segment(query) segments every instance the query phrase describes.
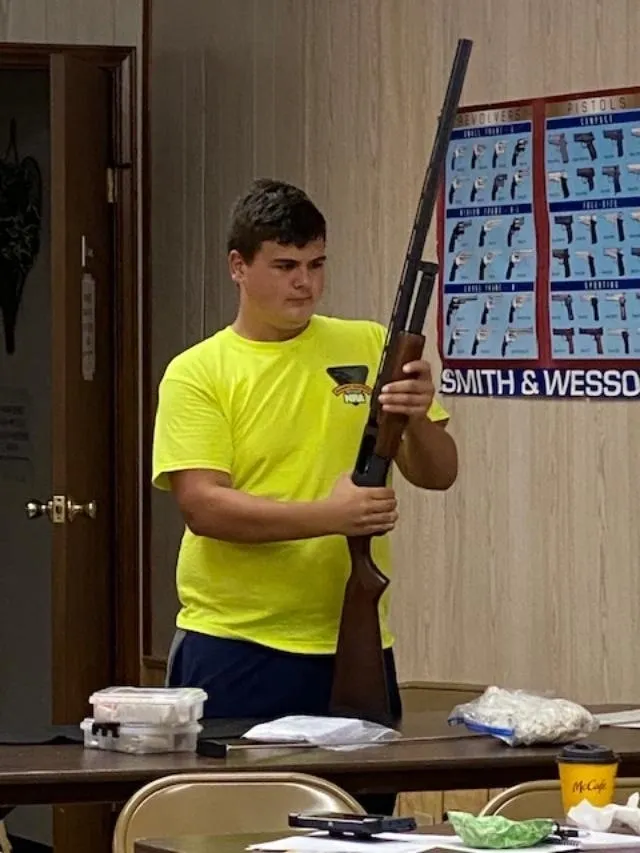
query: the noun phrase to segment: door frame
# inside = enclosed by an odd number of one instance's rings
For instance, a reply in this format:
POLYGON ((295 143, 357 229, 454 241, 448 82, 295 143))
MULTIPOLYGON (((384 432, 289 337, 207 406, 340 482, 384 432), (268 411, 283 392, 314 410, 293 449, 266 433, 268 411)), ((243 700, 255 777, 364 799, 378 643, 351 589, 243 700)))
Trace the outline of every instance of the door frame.
MULTIPOLYGON (((113 453, 114 464, 113 551, 114 566, 113 611, 115 639, 113 683, 136 685, 140 683, 141 651, 140 576, 147 559, 145 535, 141 535, 147 516, 146 502, 147 490, 140 487, 143 464, 141 457, 141 406, 145 372, 144 345, 147 295, 141 283, 148 264, 141 255, 138 242, 140 233, 144 238, 145 226, 139 227, 138 210, 138 77, 136 48, 132 46, 87 46, 0 42, 0 70, 49 70, 51 55, 64 53, 106 68, 111 78, 113 134, 112 163, 116 204, 112 205, 115 242, 114 277, 114 409, 115 431, 113 453)), ((143 151, 146 146, 145 106, 143 101, 142 127, 143 151)))

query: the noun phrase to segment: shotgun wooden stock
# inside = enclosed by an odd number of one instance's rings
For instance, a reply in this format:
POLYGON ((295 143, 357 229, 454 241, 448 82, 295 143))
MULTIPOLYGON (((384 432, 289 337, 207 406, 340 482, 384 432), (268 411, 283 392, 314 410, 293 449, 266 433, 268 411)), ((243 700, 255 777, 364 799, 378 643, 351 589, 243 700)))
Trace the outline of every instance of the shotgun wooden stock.
MULTIPOLYGON (((421 260, 439 188, 471 50, 472 41, 459 40, 430 159, 422 188, 375 385, 353 475, 354 484, 362 486, 384 486, 388 481, 389 470, 397 454, 407 420, 406 416, 383 412, 379 405, 380 388, 388 382, 405 378, 402 368, 408 362, 421 359, 425 341, 422 330, 438 271, 437 264, 421 260)), ((346 585, 339 629, 329 710, 334 715, 357 717, 390 726, 398 724, 391 712, 379 617, 380 600, 390 581, 376 566, 371 553, 371 536, 347 538, 351 562, 351 570, 346 585)))

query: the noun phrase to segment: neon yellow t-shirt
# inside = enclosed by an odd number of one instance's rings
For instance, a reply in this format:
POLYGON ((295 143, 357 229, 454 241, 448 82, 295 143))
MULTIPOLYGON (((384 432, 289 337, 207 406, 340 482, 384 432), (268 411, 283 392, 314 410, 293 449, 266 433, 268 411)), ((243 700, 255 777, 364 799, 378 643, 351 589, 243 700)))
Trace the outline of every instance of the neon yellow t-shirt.
MULTIPOLYGON (((172 359, 160 384, 153 450, 153 484, 161 489, 169 489, 168 472, 196 468, 216 469, 230 473, 235 489, 267 498, 307 502, 327 497, 340 474, 353 470, 387 329, 378 323, 315 315, 303 333, 285 342, 248 341, 227 327, 172 359)), ((344 588, 351 567, 345 537, 337 536, 274 543, 238 544, 197 536, 185 528, 177 563, 177 590, 181 605, 176 626, 220 637, 244 639, 286 651, 305 653, 331 653, 335 652, 344 588)), ((391 573, 388 535, 372 539, 372 557, 383 572, 391 573)), ((388 603, 386 592, 379 606, 384 647, 393 643, 387 623, 388 603)), ((447 412, 435 400, 428 415, 433 421, 448 418, 447 412)))

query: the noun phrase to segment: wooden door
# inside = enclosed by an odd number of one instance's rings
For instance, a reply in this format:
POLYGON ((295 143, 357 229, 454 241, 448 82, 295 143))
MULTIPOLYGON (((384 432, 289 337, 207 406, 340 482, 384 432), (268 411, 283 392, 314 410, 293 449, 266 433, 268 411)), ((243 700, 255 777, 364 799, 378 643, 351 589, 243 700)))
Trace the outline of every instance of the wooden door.
POLYGON ((114 256, 112 216, 107 189, 111 142, 111 92, 107 70, 60 52, 51 56, 50 93, 51 168, 51 348, 42 340, 42 358, 50 357, 51 379, 52 495, 26 505, 30 518, 47 517, 52 525, 52 718, 53 724, 78 724, 90 709, 88 700, 92 691, 110 685, 114 667, 113 570, 113 414, 114 410, 113 281, 114 256))
POLYGON ((107 181, 111 145, 109 72, 97 66, 62 53, 51 56, 51 144, 52 428, 52 602, 52 714, 54 724, 76 724, 87 714, 90 692, 110 684, 113 670, 112 567, 112 512, 113 360, 112 323, 113 241, 107 181))

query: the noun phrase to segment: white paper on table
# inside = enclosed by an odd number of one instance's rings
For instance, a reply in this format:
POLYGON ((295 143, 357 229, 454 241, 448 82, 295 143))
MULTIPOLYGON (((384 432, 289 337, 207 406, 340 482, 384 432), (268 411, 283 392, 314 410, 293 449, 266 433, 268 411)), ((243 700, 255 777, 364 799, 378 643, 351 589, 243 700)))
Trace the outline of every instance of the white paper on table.
POLYGON ((613 726, 635 728, 640 727, 640 708, 633 710, 628 710, 624 711, 603 713, 595 715, 601 726, 613 726))
POLYGON ((332 838, 325 835, 317 835, 298 835, 272 841, 250 845, 246 850, 275 851, 287 851, 287 853, 338 853, 371 853, 375 850, 385 853, 420 853, 437 845, 430 841, 429 847, 425 847, 421 840, 409 842, 405 841, 385 840, 380 836, 374 836, 375 839, 363 841, 347 837, 343 838, 332 838))
MULTIPOLYGON (((394 837, 408 841, 419 841, 423 843, 422 850, 427 851, 435 848, 455 850, 461 853, 478 853, 478 849, 464 845, 458 835, 447 835, 395 833, 382 833, 375 837, 383 839, 390 839, 394 837)), ((514 853, 567 853, 567 844, 555 842, 542 842, 533 847, 517 848, 514 853)))
POLYGON ((579 839, 576 839, 582 850, 588 850, 611 849, 624 850, 632 848, 640 848, 640 837, 629 834, 591 831, 581 830, 579 839))
MULTIPOLYGON (((457 835, 410 834, 398 833, 382 833, 363 841, 315 835, 292 836, 278 840, 250 845, 246 850, 273 851, 286 851, 286 853, 372 853, 377 850, 381 853, 422 853, 435 849, 447 849, 461 853, 479 853, 476 849, 465 846, 457 835)), ((530 848, 519 848, 517 853, 567 853, 567 844, 546 844, 542 843, 530 848)))
MULTIPOLYGON (((561 843, 555 842, 541 842, 534 847, 524 848, 517 848, 513 853, 562 853, 572 849, 589 850, 611 849, 624 850, 635 848, 640 849, 640 836, 628 834, 580 830, 580 837, 567 839, 561 843)), ((478 853, 478 850, 463 845, 460 839, 456 836, 413 835, 413 839, 419 838, 432 843, 434 839, 438 842, 432 846, 443 847, 448 846, 452 849, 466 853, 478 853)), ((378 837, 386 837, 390 834, 382 834, 378 837)), ((410 835, 401 834, 407 839, 410 835)), ((428 850, 427 846, 421 849, 428 850)))

